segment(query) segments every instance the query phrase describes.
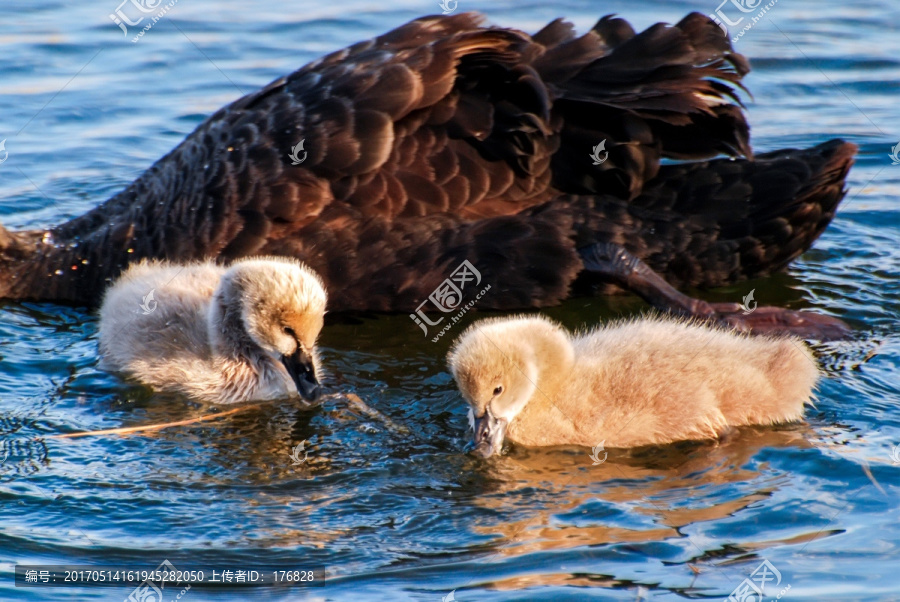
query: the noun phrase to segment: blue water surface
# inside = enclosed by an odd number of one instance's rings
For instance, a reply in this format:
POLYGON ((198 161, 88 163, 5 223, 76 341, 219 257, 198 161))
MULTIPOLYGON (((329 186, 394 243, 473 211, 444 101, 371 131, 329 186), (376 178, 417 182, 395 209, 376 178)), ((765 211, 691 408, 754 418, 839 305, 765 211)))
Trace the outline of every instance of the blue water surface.
MULTIPOLYGON (((316 568, 316 587, 189 590, 182 600, 723 600, 766 559, 779 573, 780 583, 768 583, 765 600, 856 600, 900 600, 900 255, 900 168, 887 156, 900 139, 900 9, 892 0, 779 0, 735 45, 752 59, 748 105, 755 147, 762 151, 843 137, 861 146, 847 198, 829 230, 786 274, 703 293, 710 300, 736 301, 753 289, 759 303, 812 309, 848 320, 857 331, 854 341, 820 349, 827 374, 804 424, 745 430, 718 444, 682 444, 627 453, 611 451, 606 462, 595 466, 585 449, 514 450, 488 464, 466 457, 467 415, 443 362, 451 336, 432 344, 406 316, 364 316, 329 324, 322 339, 330 389, 355 393, 370 409, 334 394, 317 410, 275 403, 202 424, 129 436, 53 439, 54 434, 182 420, 212 411, 129 384, 97 368, 96 316, 86 310, 41 303, 0 303, 0 600, 123 600, 130 588, 20 588, 11 582, 14 564, 121 564, 152 568, 167 560, 176 566, 316 568), (290 450, 303 441, 309 461, 293 465, 290 450)), ((3 0, 0 9, 0 134, 10 155, 0 166, 0 221, 8 227, 42 228, 80 214, 120 190, 219 107, 330 51, 375 35, 418 16, 440 12, 437 0, 323 3, 264 0, 180 0, 135 43, 110 18, 119 1, 3 0)), ((583 32, 602 14, 619 13, 639 27, 718 9, 717 0, 459 1, 457 10, 482 10, 492 22, 532 31, 557 16, 568 16, 583 32)), ((575 299, 546 312, 574 328, 647 309, 633 297, 575 299)), ((730 2, 721 8, 734 20, 741 14, 730 2)))

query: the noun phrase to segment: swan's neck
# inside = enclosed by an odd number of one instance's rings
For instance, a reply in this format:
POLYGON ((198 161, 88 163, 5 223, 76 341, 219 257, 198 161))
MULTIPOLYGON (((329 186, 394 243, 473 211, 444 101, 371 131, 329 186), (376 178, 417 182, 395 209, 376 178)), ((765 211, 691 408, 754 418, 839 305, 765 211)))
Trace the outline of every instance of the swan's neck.
POLYGON ((545 342, 537 349, 535 354, 538 370, 538 386, 543 393, 553 398, 555 403, 560 403, 556 398, 563 394, 572 380, 575 362, 574 351, 568 339, 554 337, 545 342))
POLYGON ((508 427, 508 434, 515 439, 521 439, 522 435, 542 430, 565 432, 578 432, 579 428, 573 417, 570 405, 570 393, 576 365, 574 350, 570 341, 564 336, 553 336, 541 340, 535 347, 534 364, 536 376, 534 392, 529 400, 508 427))
MULTIPOLYGON (((103 290, 110 283, 90 272, 101 260, 81 251, 82 241, 62 244, 55 241, 48 231, 38 230, 11 232, 0 226, 0 298, 31 298, 76 301, 82 301, 89 291, 103 290)), ((115 262, 115 257, 108 257, 107 262, 115 262)))
POLYGON ((231 282, 223 280, 212 298, 207 325, 212 354, 229 361, 247 364, 258 370, 269 363, 268 356, 259 345, 255 343, 247 332, 242 315, 242 307, 240 301, 240 291, 234 290, 231 282))
POLYGON ((526 397, 519 399, 512 410, 512 416, 506 416, 514 422, 519 415, 526 416, 546 410, 554 406, 559 407, 567 385, 571 382, 574 363, 574 350, 566 335, 555 330, 524 335, 528 343, 521 351, 525 364, 521 369, 530 386, 530 394, 526 397))

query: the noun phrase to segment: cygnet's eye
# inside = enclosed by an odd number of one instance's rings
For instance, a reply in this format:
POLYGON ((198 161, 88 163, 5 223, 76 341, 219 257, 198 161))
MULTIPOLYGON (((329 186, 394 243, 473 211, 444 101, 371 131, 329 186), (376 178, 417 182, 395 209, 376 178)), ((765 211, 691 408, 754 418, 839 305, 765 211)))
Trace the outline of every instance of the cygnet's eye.
POLYGON ((500 395, 503 391, 503 387, 499 385, 494 389, 493 394, 495 396, 496 396, 500 395))

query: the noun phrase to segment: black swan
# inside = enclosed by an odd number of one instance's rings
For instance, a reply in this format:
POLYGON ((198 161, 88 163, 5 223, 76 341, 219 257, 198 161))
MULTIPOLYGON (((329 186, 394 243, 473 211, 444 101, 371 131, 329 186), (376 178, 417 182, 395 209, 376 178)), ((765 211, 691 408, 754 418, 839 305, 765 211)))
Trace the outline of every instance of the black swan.
POLYGON ((744 317, 736 304, 710 304, 682 295, 673 286, 715 287, 779 271, 809 247, 834 216, 857 147, 837 139, 805 150, 782 150, 753 157, 739 93, 748 62, 733 50, 719 27, 702 14, 690 14, 675 26, 657 24, 638 34, 621 18, 604 17, 585 35, 577 36, 569 23, 557 19, 532 36, 513 29, 482 26, 479 14, 419 18, 385 34, 328 55, 219 110, 123 191, 81 216, 48 230, 10 232, 0 227, 0 297, 98 304, 107 285, 132 262, 149 257, 179 262, 210 259, 225 263, 252 254, 298 257, 323 277, 332 310, 424 311, 423 302, 465 259, 492 288, 477 303, 482 310, 552 306, 569 296, 577 277, 634 291, 659 308, 716 319, 747 329, 836 332, 845 326, 833 318, 766 307, 744 317))

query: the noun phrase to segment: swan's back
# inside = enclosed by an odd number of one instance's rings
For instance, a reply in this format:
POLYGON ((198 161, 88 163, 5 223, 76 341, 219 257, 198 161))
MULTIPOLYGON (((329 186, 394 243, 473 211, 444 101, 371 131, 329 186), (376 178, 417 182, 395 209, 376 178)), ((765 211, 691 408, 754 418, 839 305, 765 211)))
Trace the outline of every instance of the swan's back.
POLYGON ((819 373, 815 360, 802 341, 790 338, 752 337, 724 329, 680 320, 654 318, 616 323, 578 336, 573 340, 582 390, 574 398, 602 400, 609 402, 594 407, 592 420, 607 422, 617 415, 621 421, 620 436, 627 441, 630 437, 663 441, 714 436, 731 426, 780 423, 800 419, 805 403, 810 401, 819 373))
POLYGON ((100 349, 106 368, 118 371, 152 373, 152 367, 180 360, 186 363, 209 360, 210 349, 207 331, 207 312, 210 301, 224 269, 212 263, 178 265, 153 261, 134 264, 107 290, 100 312, 100 349))

